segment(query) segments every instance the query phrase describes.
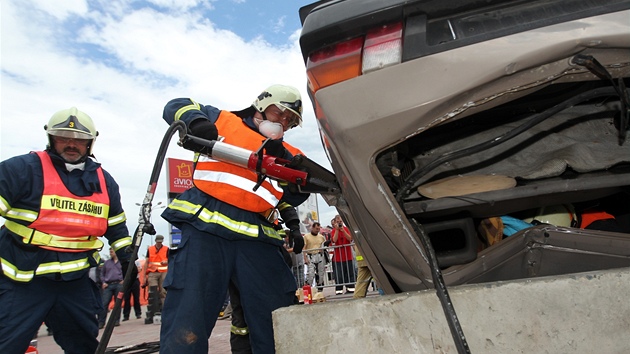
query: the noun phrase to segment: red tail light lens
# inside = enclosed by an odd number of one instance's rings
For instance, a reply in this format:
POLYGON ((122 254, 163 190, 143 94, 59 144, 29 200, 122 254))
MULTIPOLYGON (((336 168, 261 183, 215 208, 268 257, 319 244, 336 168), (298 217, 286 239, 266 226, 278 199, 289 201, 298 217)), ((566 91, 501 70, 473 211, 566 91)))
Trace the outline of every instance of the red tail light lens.
POLYGON ((400 63, 402 55, 402 22, 377 27, 369 31, 365 37, 359 37, 324 48, 314 52, 308 58, 306 67, 307 69, 308 83, 310 90, 314 93, 321 88, 328 86, 389 66, 400 63))

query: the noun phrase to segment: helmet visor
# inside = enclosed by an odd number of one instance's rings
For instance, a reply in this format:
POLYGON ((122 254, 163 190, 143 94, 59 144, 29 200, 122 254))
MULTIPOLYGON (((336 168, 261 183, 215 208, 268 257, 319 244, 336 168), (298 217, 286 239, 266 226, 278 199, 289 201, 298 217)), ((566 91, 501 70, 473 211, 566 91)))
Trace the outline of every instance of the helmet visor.
POLYGON ((302 122, 300 114, 296 110, 295 104, 290 103, 286 102, 282 102, 273 104, 282 112, 282 118, 288 120, 289 128, 292 128, 296 126, 302 126, 302 122))
POLYGON ((94 136, 88 133, 76 130, 64 129, 49 129, 48 132, 49 135, 67 138, 77 139, 92 140, 94 139, 94 136))

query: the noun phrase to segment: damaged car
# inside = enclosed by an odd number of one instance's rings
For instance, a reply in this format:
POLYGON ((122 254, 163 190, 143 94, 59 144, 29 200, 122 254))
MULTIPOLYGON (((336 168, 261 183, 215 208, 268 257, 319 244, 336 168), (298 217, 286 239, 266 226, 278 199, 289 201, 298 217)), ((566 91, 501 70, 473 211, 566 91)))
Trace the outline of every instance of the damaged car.
POLYGON ((318 2, 300 9, 303 26, 300 41, 311 96, 322 140, 341 189, 340 195, 324 197, 339 211, 355 233, 354 238, 380 287, 388 294, 435 288, 434 270, 438 267, 446 286, 557 275, 630 266, 630 140, 628 131, 630 106, 630 2, 617 0, 469 1, 448 0, 347 0, 318 2))

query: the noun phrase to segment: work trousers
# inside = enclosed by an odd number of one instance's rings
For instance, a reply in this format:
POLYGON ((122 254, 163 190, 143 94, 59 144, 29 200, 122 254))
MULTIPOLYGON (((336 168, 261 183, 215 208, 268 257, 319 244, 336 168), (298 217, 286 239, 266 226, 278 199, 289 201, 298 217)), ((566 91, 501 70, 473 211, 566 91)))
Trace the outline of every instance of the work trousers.
POLYGON ((162 354, 178 353, 208 353, 208 339, 211 334, 224 301, 230 281, 240 292, 240 297, 245 319, 249 329, 251 346, 253 353, 275 353, 272 318, 271 314, 274 309, 291 305, 295 296, 296 284, 290 269, 284 260, 279 246, 253 240, 230 240, 211 234, 200 231, 184 223, 181 227, 182 233, 182 240, 177 250, 170 251, 169 268, 165 282, 168 295, 165 301, 162 317, 160 348, 162 354))
MULTIPOLYGON (((109 305, 111 301, 116 299, 118 293, 123 290, 123 285, 119 282, 114 282, 106 284, 108 285, 104 288, 102 292, 103 310, 99 318, 99 322, 102 324, 106 323, 106 318, 109 311, 109 305)), ((119 323, 120 321, 121 308, 119 307, 117 311, 110 316, 115 316, 115 323, 119 323)))
POLYGON ((334 275, 336 284, 342 284, 336 286, 336 291, 342 291, 345 284, 348 290, 354 291, 355 283, 355 275, 354 262, 351 260, 345 261, 333 262, 334 275))
POLYGON ((366 266, 358 266, 358 273, 355 292, 354 293, 353 298, 359 298, 366 297, 369 284, 372 279, 371 270, 366 266))
POLYGON ((230 345, 232 354, 251 354, 252 350, 249 337, 249 329, 245 321, 243 309, 240 300, 240 294, 237 288, 231 283, 229 287, 230 298, 232 309, 231 322, 230 345))
POLYGON ((160 300, 160 306, 163 306, 166 295, 166 291, 164 287, 164 281, 166 277, 167 272, 150 272, 147 276, 148 283, 149 289, 154 286, 157 286, 158 291, 160 300))
POLYGON ((56 281, 41 277, 36 277, 30 282, 25 283, 15 282, 0 274, 0 354, 24 354, 29 344, 45 320, 53 334, 55 342, 62 347, 66 354, 77 354, 94 353, 97 348, 98 325, 96 316, 102 309, 99 290, 86 273, 84 277, 71 281, 56 281))
POLYGON ((140 300, 140 282, 136 277, 133 281, 129 288, 124 294, 124 301, 123 314, 124 318, 129 318, 131 311, 131 298, 133 294, 133 304, 134 310, 136 317, 140 317, 142 313, 140 300))
POLYGON ((306 280, 307 284, 312 285, 314 280, 317 275, 317 280, 316 285, 320 287, 323 286, 325 279, 325 263, 323 255, 320 253, 312 255, 307 255, 309 261, 307 271, 307 278, 306 280))

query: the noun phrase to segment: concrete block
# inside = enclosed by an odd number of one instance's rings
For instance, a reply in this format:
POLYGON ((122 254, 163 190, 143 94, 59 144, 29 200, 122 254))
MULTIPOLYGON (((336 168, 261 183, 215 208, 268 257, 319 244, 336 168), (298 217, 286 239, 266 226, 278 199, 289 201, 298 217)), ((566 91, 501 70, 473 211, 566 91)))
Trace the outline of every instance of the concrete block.
MULTIPOLYGON (((448 289, 471 353, 630 353, 630 268, 530 279, 459 286, 448 289)), ((434 289, 354 300, 334 301, 311 305, 293 306, 277 310, 273 314, 276 349, 278 354, 309 353, 453 353, 457 352, 440 303, 434 289)))

